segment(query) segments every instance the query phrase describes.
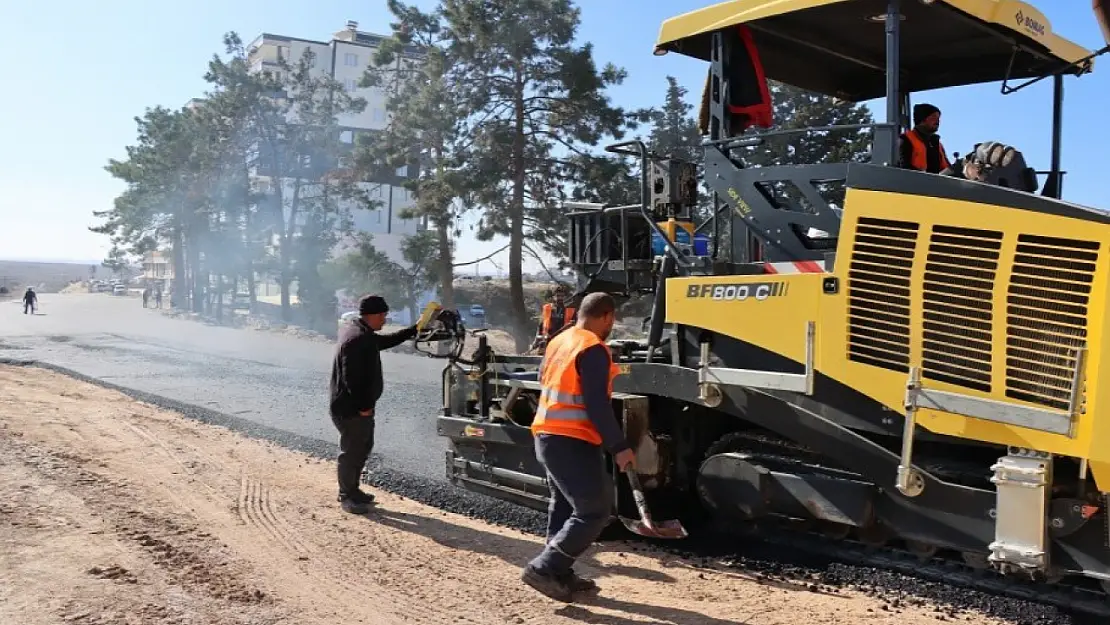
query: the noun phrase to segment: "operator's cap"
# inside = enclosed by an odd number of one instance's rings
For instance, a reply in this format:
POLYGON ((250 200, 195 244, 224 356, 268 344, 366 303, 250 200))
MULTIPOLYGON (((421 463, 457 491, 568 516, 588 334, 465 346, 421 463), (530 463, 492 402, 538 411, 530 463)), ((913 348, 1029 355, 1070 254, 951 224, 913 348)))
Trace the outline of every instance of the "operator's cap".
POLYGON ((366 295, 360 299, 359 306, 359 315, 388 313, 389 308, 384 298, 377 295, 366 295))
POLYGON ((934 113, 939 113, 940 109, 934 105, 926 103, 921 103, 913 106, 913 120, 915 125, 921 124, 924 120, 934 113))

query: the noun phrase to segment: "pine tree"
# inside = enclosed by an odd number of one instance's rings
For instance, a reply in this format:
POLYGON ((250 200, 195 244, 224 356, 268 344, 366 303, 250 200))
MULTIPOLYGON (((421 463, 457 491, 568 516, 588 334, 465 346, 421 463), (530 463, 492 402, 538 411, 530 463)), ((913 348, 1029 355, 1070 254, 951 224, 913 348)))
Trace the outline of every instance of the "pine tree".
POLYGON ((481 240, 500 235, 509 237, 509 271, 512 330, 518 352, 527 349, 533 330, 523 291, 522 266, 526 237, 535 240, 542 248, 562 252, 558 243, 543 235, 566 230, 558 205, 567 192, 566 185, 582 173, 576 158, 607 137, 621 138, 629 119, 624 111, 610 103, 605 88, 623 81, 626 72, 610 64, 598 71, 590 44, 576 46, 573 41, 580 22, 580 10, 569 0, 443 0, 443 13, 451 38, 449 52, 468 69, 460 85, 472 114, 467 132, 474 138, 465 167, 467 177, 481 186, 473 198, 484 209, 477 232, 481 240))
POLYGON ((256 175, 267 178, 269 198, 261 204, 265 220, 273 230, 277 248, 277 271, 281 294, 282 318, 288 322, 292 317, 291 290, 296 281, 298 295, 313 321, 328 317, 334 296, 327 294, 317 271, 351 221, 345 208, 352 199, 365 208, 373 205, 357 181, 336 173, 339 157, 345 152, 338 118, 345 114, 364 111, 366 101, 347 92, 341 83, 328 73, 315 72, 314 53, 309 49, 295 62, 280 58, 277 71, 251 72, 247 52, 236 32, 226 34, 224 41, 229 60, 214 58, 205 77, 219 90, 232 92, 249 104, 249 134, 256 157, 252 159, 256 175))
POLYGON ((402 218, 422 218, 428 221, 434 234, 435 247, 428 247, 424 235, 405 241, 404 254, 419 259, 424 271, 438 276, 440 301, 447 308, 454 308, 453 271, 454 239, 462 234, 456 225, 463 209, 462 199, 467 193, 467 178, 459 174, 462 147, 467 139, 461 132, 469 112, 462 99, 459 81, 462 77, 457 61, 445 50, 450 41, 444 27, 442 11, 425 12, 395 0, 389 0, 386 4, 396 20, 392 25, 393 35, 382 43, 365 75, 362 86, 379 88, 386 93, 386 109, 391 119, 387 129, 361 148, 358 164, 361 171, 371 173, 384 164, 388 172, 404 165, 410 167, 410 179, 404 184, 415 196, 415 205, 401 213, 402 218))

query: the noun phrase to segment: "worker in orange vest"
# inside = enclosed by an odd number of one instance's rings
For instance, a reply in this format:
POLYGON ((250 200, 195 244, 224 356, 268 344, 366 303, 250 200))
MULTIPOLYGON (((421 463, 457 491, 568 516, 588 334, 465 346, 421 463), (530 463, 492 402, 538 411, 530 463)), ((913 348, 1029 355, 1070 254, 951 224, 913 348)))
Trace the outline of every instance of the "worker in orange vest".
POLYGON ((551 339, 553 334, 575 320, 576 308, 566 305, 565 298, 565 288, 559 285, 553 293, 553 301, 543 305, 541 319, 537 335, 531 347, 535 348, 541 346, 551 339))
POLYGON ((914 128, 901 135, 901 167, 931 173, 940 173, 951 166, 938 133, 941 115, 940 109, 931 104, 923 103, 913 107, 914 128))
POLYGON ((531 427, 537 458, 545 468, 551 493, 545 549, 524 567, 522 581, 548 597, 570 603, 575 592, 595 592, 598 586, 592 581, 579 577, 572 568, 576 560, 600 535, 611 519, 613 508, 613 483, 606 469, 605 451, 610 452, 621 471, 635 470, 635 456, 613 411, 611 399, 614 379, 619 371, 605 342, 611 332, 615 317, 615 301, 609 294, 593 293, 583 299, 576 324, 554 337, 547 346, 540 370, 541 395, 538 409, 531 427))

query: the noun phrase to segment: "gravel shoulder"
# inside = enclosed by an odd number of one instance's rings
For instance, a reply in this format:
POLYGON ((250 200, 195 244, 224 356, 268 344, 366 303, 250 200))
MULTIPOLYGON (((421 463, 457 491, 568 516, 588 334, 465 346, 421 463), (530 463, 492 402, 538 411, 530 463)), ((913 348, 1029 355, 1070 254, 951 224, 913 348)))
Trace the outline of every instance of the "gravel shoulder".
MULTIPOLYGON (((537 623, 760 625, 861 623, 911 625, 939 622, 936 611, 928 607, 887 608, 880 600, 845 590, 816 593, 802 584, 760 581, 727 568, 696 568, 674 556, 617 542, 597 546, 583 561, 582 574, 600 580, 602 595, 571 607, 549 601, 521 584, 518 568, 541 546, 537 537, 437 510, 378 490, 378 509, 366 517, 343 514, 334 503, 333 464, 185 418, 106 389, 38 368, 0 366, 0 622, 25 624, 192 623, 221 624, 316 623, 537 623)), ((965 614, 959 621, 982 625, 999 621, 965 614)))

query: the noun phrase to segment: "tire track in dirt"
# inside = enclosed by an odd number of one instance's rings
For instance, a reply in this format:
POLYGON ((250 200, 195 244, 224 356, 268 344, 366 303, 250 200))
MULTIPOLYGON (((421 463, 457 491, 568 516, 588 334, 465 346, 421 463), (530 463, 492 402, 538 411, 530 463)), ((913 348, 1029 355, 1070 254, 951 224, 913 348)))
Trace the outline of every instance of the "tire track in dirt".
POLYGON ((214 598, 240 604, 259 604, 266 599, 265 593, 245 582, 235 562, 231 560, 222 545, 210 534, 195 527, 180 524, 169 517, 152 510, 142 511, 132 494, 134 486, 125 480, 115 480, 87 468, 88 459, 77 455, 53 451, 28 441, 9 440, 19 452, 19 459, 48 482, 55 484, 82 498, 124 543, 131 543, 147 554, 148 559, 178 585, 199 590, 214 598))
POLYGON ((270 497, 270 488, 258 480, 249 476, 244 468, 241 472, 239 497, 237 503, 237 510, 240 520, 246 525, 260 529, 276 540, 287 550, 298 556, 317 552, 317 550, 302 541, 290 525, 273 510, 270 497))

